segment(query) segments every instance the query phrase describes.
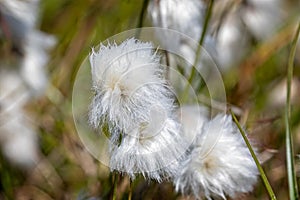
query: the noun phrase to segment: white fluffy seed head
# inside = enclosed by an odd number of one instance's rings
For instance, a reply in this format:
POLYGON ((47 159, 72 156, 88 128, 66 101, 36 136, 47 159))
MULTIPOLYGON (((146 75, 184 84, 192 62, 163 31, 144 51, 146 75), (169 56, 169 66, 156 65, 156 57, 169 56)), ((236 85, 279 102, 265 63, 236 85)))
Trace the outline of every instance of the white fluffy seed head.
POLYGON ((158 1, 150 1, 148 9, 149 14, 154 25, 158 27, 167 28, 177 30, 188 35, 194 39, 198 39, 202 30, 203 20, 204 22, 205 5, 202 1, 196 0, 191 0, 187 1, 181 0, 162 0, 158 1))
POLYGON ((160 69, 156 67, 159 63, 159 56, 154 53, 152 44, 145 42, 141 42, 133 38, 131 38, 118 45, 115 43, 106 45, 105 47, 102 43, 98 52, 97 53, 94 49, 90 57, 90 59, 92 70, 93 86, 97 89, 109 89, 113 90, 117 87, 125 92, 129 94, 142 85, 154 81, 158 81, 156 76, 160 73, 160 69))
POLYGON ((22 56, 16 58, 20 59, 19 68, 19 75, 24 81, 24 85, 28 86, 28 91, 34 96, 38 96, 44 94, 48 80, 45 67, 49 59, 48 52, 56 43, 56 39, 52 36, 38 30, 37 27, 39 24, 39 12, 40 0, 0 0, 0 9, 1 17, 9 33, 9 37, 7 39, 15 46, 22 56))
MULTIPOLYGON (((178 66, 182 67, 180 71, 183 75, 188 77, 193 66, 191 63, 195 62, 198 44, 202 31, 205 17, 206 5, 203 0, 164 0, 154 1, 155 0, 149 2, 148 11, 150 19, 154 27, 160 27, 155 30, 155 34, 160 43, 162 49, 165 49, 171 52, 176 52, 176 55, 172 54, 169 54, 169 63, 174 67, 178 66)), ((201 58, 197 64, 196 69, 210 69, 214 65, 210 56, 215 56, 216 53, 214 37, 207 33, 201 48, 201 58)), ((174 70, 170 70, 170 81, 177 81, 175 78, 177 73, 174 70)), ((199 81, 203 78, 197 75, 197 78, 194 78, 191 84, 194 85, 199 85, 199 81)))
POLYGON ((48 50, 52 48, 56 44, 56 39, 52 36, 36 30, 32 30, 31 32, 27 34, 26 41, 24 47, 24 56, 21 68, 21 75, 24 80, 27 84, 31 90, 32 94, 37 96, 43 94, 46 89, 48 81, 46 70, 46 65, 49 59, 48 50))
POLYGON ((258 0, 248 0, 246 4, 241 7, 240 14, 242 18, 244 23, 247 27, 250 32, 256 39, 260 40, 264 40, 270 37, 270 35, 274 34, 275 32, 279 27, 282 22, 282 14, 281 7, 282 1, 280 0, 266 0, 262 1, 258 0))
POLYGON ((226 196, 234 197, 239 193, 244 193, 252 190, 258 175, 257 169, 249 151, 240 135, 236 126, 234 125, 230 116, 219 115, 204 125, 203 131, 199 131, 199 138, 189 156, 182 162, 174 182, 177 191, 180 191, 185 194, 191 193, 198 198, 205 195, 209 200, 213 197, 221 197, 226 200, 226 196))
POLYGON ((131 179, 135 179, 136 174, 142 174, 147 179, 153 179, 160 182, 174 176, 177 171, 178 160, 185 152, 188 145, 185 142, 179 134, 179 125, 173 119, 165 119, 164 123, 158 131, 157 127, 153 129, 155 122, 153 121, 154 124, 150 124, 143 129, 136 130, 135 135, 128 135, 123 138, 122 143, 112 151, 111 161, 110 164, 111 170, 115 170, 126 173, 130 176, 131 179), (152 134, 156 132, 153 136, 152 134))
POLYGON ((110 131, 114 133, 122 131, 127 132, 133 129, 136 124, 149 118, 148 113, 151 106, 158 104, 168 110, 172 110, 173 102, 172 96, 162 77, 162 71, 159 64, 159 56, 155 54, 151 43, 144 43, 132 38, 125 41, 119 45, 114 43, 107 46, 101 45, 98 52, 94 51, 90 56, 90 60, 92 71, 93 87, 96 93, 90 108, 89 120, 93 127, 96 128, 105 122, 109 121, 113 127, 110 131))
POLYGON ((107 125, 111 136, 111 144, 110 149, 111 157, 110 166, 111 170, 115 170, 126 173, 134 180, 136 173, 142 173, 144 177, 153 179, 160 181, 174 173, 175 167, 167 167, 173 162, 177 162, 177 159, 184 153, 186 145, 179 134, 180 130, 180 126, 174 118, 174 98, 162 75, 162 70, 159 63, 159 57, 155 54, 151 43, 144 43, 134 39, 128 39, 119 45, 115 44, 110 44, 107 46, 101 45, 98 52, 93 51, 90 57, 92 71, 93 87, 96 93, 94 98, 90 107, 89 119, 91 124, 95 128, 107 125))
POLYGON ((29 125, 18 119, 10 121, 0 128, 0 131, 6 131, 2 133, 7 135, 3 135, 0 137, 6 137, 2 145, 2 149, 5 156, 14 164, 22 168, 27 168, 29 169, 34 167, 38 160, 38 150, 37 135, 29 125))

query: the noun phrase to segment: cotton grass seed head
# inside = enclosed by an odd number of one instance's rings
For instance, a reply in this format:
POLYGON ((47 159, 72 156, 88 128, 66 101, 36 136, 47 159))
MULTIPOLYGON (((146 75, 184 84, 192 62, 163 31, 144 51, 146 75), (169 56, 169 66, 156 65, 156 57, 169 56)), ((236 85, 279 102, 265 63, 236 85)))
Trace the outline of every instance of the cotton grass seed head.
MULTIPOLYGON (((140 126, 136 131, 135 134, 128 135, 123 138, 121 145, 115 148, 112 152, 110 166, 112 170, 116 170, 128 174, 132 180, 136 178, 136 174, 142 174, 147 179, 153 179, 159 182, 166 180, 175 175, 178 164, 178 160, 185 152, 187 145, 182 138, 179 133, 180 128, 178 123, 174 120, 169 118, 165 119, 163 124, 156 124, 155 120, 151 120, 151 124, 146 125, 142 131, 140 126), (155 136, 151 134, 156 133, 155 136)), ((157 115, 152 118, 159 118, 157 115)))
POLYGON ((90 106, 89 121, 94 128, 107 126, 110 133, 110 139, 111 143, 110 150, 110 168, 128 174, 133 180, 138 172, 145 176, 144 177, 153 179, 160 181, 174 173, 175 167, 166 167, 176 161, 185 151, 187 145, 180 136, 180 127, 177 121, 174 117, 175 108, 174 103, 174 96, 166 82, 162 74, 162 70, 159 63, 159 57, 155 52, 151 43, 146 43, 133 39, 128 39, 119 45, 115 44, 101 45, 98 52, 94 51, 90 57, 93 85, 95 96, 90 106))
POLYGON ((168 111, 173 105, 173 100, 162 77, 162 71, 159 64, 159 56, 155 54, 153 47, 151 43, 145 43, 132 39, 128 39, 119 45, 115 44, 101 45, 98 53, 94 50, 90 57, 90 61, 92 69, 93 88, 96 94, 91 104, 89 118, 91 124, 95 129, 109 121, 113 137, 117 137, 118 133, 123 132, 129 132, 133 129, 135 125, 147 119, 147 112, 151 106, 157 103, 162 104, 168 111))
POLYGON ((226 196, 234 197, 239 193, 243 193, 251 191, 256 181, 258 172, 255 164, 248 149, 240 135, 236 126, 234 125, 230 116, 219 115, 205 124, 202 131, 199 129, 199 138, 190 154, 181 164, 178 175, 175 177, 175 181, 176 190, 186 194, 191 193, 198 198, 204 196, 209 199, 216 197, 220 197, 226 200, 226 196))

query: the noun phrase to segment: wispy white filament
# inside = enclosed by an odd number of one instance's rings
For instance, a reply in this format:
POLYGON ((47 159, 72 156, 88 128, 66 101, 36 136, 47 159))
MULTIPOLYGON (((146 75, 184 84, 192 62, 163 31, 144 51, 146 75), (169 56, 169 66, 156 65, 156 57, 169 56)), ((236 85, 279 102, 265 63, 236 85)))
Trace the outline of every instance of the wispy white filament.
POLYGON ((144 43, 134 39, 128 39, 119 45, 115 44, 110 44, 107 46, 101 45, 98 52, 94 51, 90 57, 94 92, 96 93, 90 107, 89 119, 91 124, 94 128, 108 126, 110 131, 112 144, 111 151, 111 159, 110 166, 112 170, 116 170, 128 173, 133 179, 136 173, 141 173, 146 177, 152 178, 159 181, 172 173, 166 166, 177 159, 185 151, 185 143, 179 135, 180 127, 176 121, 172 116, 174 111, 174 98, 162 75, 162 70, 159 63, 159 57, 155 54, 151 43, 144 43))
POLYGON ((209 199, 213 197, 220 197, 226 200, 226 196, 234 197, 239 193, 244 193, 252 190, 258 174, 256 166, 236 126, 234 125, 230 116, 219 115, 204 125, 203 131, 199 130, 199 137, 191 153, 182 163, 174 182, 176 186, 176 190, 186 194, 191 193, 198 198, 204 196, 209 199))

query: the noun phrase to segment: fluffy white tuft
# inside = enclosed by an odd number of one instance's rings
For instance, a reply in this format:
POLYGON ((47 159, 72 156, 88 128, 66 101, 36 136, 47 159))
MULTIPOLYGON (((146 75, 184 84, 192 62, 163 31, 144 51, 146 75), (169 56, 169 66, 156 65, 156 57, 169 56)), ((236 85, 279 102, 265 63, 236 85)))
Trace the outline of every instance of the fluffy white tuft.
POLYGON ((110 164, 111 170, 116 170, 128 173, 133 179, 136 173, 141 173, 146 177, 155 179, 159 181, 173 173, 171 169, 167 167, 172 161, 176 162, 177 158, 185 151, 185 146, 179 134, 180 128, 176 120, 173 119, 174 107, 174 99, 172 94, 162 75, 162 70, 160 69, 159 58, 153 51, 153 47, 151 43, 144 43, 134 39, 128 39, 119 45, 115 44, 110 44, 107 46, 101 45, 98 52, 93 51, 90 57, 92 71, 93 87, 96 93, 90 107, 89 119, 91 124, 94 128, 108 126, 111 137, 111 160, 110 164))
POLYGON ((135 132, 125 136, 122 141, 121 145, 113 150, 111 158, 110 167, 114 170, 125 172, 133 179, 135 178, 136 174, 141 173, 146 178, 154 179, 159 182, 174 176, 176 172, 177 161, 185 152, 187 145, 183 140, 178 133, 180 127, 174 120, 166 119, 163 125, 157 130, 156 124, 150 124, 143 130, 135 130, 135 132), (151 134, 156 133, 155 136, 151 134))
POLYGON ((256 181, 258 172, 250 153, 238 131, 237 127, 234 125, 230 116, 219 115, 205 124, 203 128, 203 131, 199 130, 199 137, 191 152, 191 154, 182 162, 174 182, 177 191, 180 191, 185 194, 188 193, 192 193, 197 198, 204 196, 209 199, 213 197, 221 197, 225 200, 227 195, 231 197, 235 197, 237 193, 243 193, 251 191, 256 181))
POLYGON ((118 138, 121 131, 125 132, 129 132, 133 129, 135 125, 144 120, 147 120, 147 112, 149 108, 158 102, 170 109, 172 105, 173 101, 161 76, 161 70, 159 67, 159 57, 153 53, 153 46, 149 43, 143 43, 133 39, 129 39, 119 45, 115 44, 106 46, 101 45, 99 51, 91 53, 90 60, 92 69, 93 87, 96 93, 90 108, 90 112, 89 117, 91 125, 95 128, 108 122, 111 124, 110 129, 113 138, 118 138))

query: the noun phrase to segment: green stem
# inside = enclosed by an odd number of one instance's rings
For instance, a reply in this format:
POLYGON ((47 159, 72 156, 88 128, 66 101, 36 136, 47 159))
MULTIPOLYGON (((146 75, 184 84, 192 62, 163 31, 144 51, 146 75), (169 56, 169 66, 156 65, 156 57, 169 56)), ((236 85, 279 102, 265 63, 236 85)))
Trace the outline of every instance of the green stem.
POLYGON ((113 195, 112 200, 116 200, 117 196, 117 192, 118 178, 118 174, 115 172, 113 172, 113 184, 114 184, 113 188, 114 186, 113 191, 113 195))
MULTIPOLYGON (((196 52, 196 56, 194 62, 191 72, 191 73, 188 79, 188 83, 190 83, 191 84, 193 80, 196 73, 196 66, 200 58, 201 51, 202 47, 207 31, 208 26, 212 13, 213 8, 214 0, 210 0, 209 3, 206 14, 205 18, 204 25, 199 42, 197 48, 196 52)), ((188 95, 189 85, 187 84, 184 90, 183 98, 183 102, 184 102, 188 95)))
POLYGON ((129 191, 128 200, 131 200, 132 198, 132 190, 133 184, 131 180, 128 181, 130 181, 129 184, 129 191))
POLYGON ((143 26, 144 17, 146 12, 147 7, 149 2, 149 0, 144 0, 143 3, 141 11, 139 17, 138 23, 136 28, 138 28, 135 34, 135 37, 138 38, 139 38, 140 34, 140 28, 144 27, 143 26))
POLYGON ((169 80, 170 80, 170 62, 169 55, 167 51, 163 51, 165 52, 166 64, 166 79, 169 80))
POLYGON ((263 182, 266 188, 270 198, 273 200, 276 200, 276 197, 268 180, 266 174, 265 174, 263 169, 259 162, 249 141, 248 140, 244 131, 241 127, 236 117, 232 111, 231 109, 230 112, 234 121, 236 124, 250 152, 252 157, 253 158, 261 176, 263 182))
POLYGON ((293 75, 293 68, 296 49, 297 43, 299 37, 300 29, 300 24, 299 22, 297 31, 292 43, 291 51, 289 56, 287 74, 287 88, 286 105, 285 114, 286 136, 286 156, 287 168, 288 178, 289 192, 290 198, 291 200, 295 200, 299 199, 298 193, 298 189, 295 171, 294 166, 294 159, 293 144, 293 140, 291 132, 290 120, 291 106, 290 98, 291 94, 291 83, 293 75))

